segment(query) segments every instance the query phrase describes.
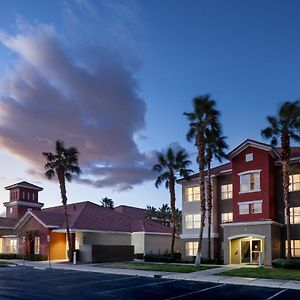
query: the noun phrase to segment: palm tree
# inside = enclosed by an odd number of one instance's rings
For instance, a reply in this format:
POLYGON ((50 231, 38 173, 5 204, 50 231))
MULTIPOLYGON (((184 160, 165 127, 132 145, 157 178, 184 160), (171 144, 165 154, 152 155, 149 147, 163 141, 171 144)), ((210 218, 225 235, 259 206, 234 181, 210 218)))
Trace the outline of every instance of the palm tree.
POLYGON ((176 230, 179 232, 181 232, 182 216, 182 211, 177 208, 176 209, 175 214, 175 218, 174 223, 176 227, 176 230))
POLYGON ((200 209, 201 217, 199 237, 198 248, 195 263, 196 266, 200 265, 201 261, 202 242, 203 238, 203 232, 205 224, 206 213, 205 184, 205 155, 206 143, 205 134, 208 129, 212 131, 219 128, 219 124, 218 120, 220 113, 215 107, 216 103, 214 100, 210 99, 210 95, 202 95, 204 96, 199 96, 193 99, 193 103, 194 111, 190 113, 184 113, 187 117, 189 121, 189 126, 190 128, 187 134, 187 141, 194 141, 198 151, 199 180, 200 190, 200 209))
POLYGON ((282 168, 283 182, 283 194, 285 207, 286 223, 286 233, 288 248, 287 258, 291 260, 291 250, 290 227, 290 214, 289 191, 289 173, 290 151, 291 153, 290 144, 292 140, 300 143, 300 137, 299 133, 300 127, 300 102, 298 101, 290 102, 286 101, 280 106, 277 116, 268 116, 267 118, 269 126, 262 130, 261 133, 264 138, 271 139, 271 145, 276 146, 280 140, 282 150, 281 155, 282 168))
POLYGON ((150 219, 157 218, 157 215, 158 213, 156 208, 152 206, 147 205, 147 207, 145 211, 145 217, 146 219, 150 219))
POLYGON ((206 147, 205 154, 206 152, 207 175, 208 178, 207 183, 207 207, 208 219, 207 217, 208 223, 208 259, 211 260, 211 234, 212 212, 213 207, 212 202, 212 194, 211 171, 211 163, 213 158, 216 158, 221 163, 222 159, 227 157, 225 151, 228 147, 227 143, 225 142, 225 138, 222 134, 221 124, 219 124, 219 128, 212 131, 208 129, 206 131, 206 147))
POLYGON ((168 226, 170 225, 170 220, 172 216, 171 215, 171 208, 167 205, 169 204, 164 204, 158 209, 157 213, 158 219, 163 225, 168 226))
POLYGON ((177 176, 187 178, 189 174, 193 172, 192 170, 188 169, 188 167, 191 163, 188 159, 188 155, 185 150, 178 150, 176 153, 172 148, 168 148, 166 152, 158 153, 157 156, 158 163, 154 165, 153 170, 159 174, 154 185, 158 188, 165 181, 165 187, 169 190, 171 211, 172 215, 171 219, 173 224, 172 238, 171 249, 171 256, 174 257, 174 250, 175 240, 176 228, 174 220, 175 220, 176 209, 175 204, 176 200, 175 189, 175 185, 177 180, 177 176))
POLYGON ((79 175, 81 171, 78 165, 78 150, 74 147, 64 148, 64 143, 59 140, 56 143, 55 153, 47 152, 42 153, 46 158, 47 162, 44 166, 46 170, 45 175, 50 181, 53 177, 57 176, 60 188, 61 197, 64 210, 66 227, 68 244, 69 249, 68 254, 69 259, 71 262, 73 246, 71 242, 71 237, 70 233, 68 216, 67 207, 66 181, 71 182, 73 175, 71 174, 75 174, 79 175))
POLYGON ((102 198, 101 202, 101 206, 105 208, 113 209, 114 207, 114 201, 111 199, 107 197, 103 197, 105 198, 102 198))

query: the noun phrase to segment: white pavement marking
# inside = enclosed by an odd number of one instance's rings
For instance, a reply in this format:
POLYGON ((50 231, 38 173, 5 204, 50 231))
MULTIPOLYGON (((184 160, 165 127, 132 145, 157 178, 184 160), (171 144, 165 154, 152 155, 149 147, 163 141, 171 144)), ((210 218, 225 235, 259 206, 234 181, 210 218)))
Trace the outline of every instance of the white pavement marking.
POLYGON ((266 299, 266 300, 270 300, 273 299, 282 293, 286 291, 287 291, 287 289, 283 289, 285 290, 282 290, 273 295, 266 299))
POLYGON ((97 293, 98 294, 102 294, 103 292, 103 294, 116 291, 119 291, 131 289, 143 287, 152 286, 162 284, 174 282, 179 280, 170 280, 168 281, 163 281, 149 284, 139 285, 134 286, 130 287, 123 288, 117 289, 108 290, 97 293))
POLYGON ((221 284, 219 285, 210 287, 200 290, 199 290, 192 292, 188 293, 178 296, 177 296, 170 298, 165 299, 167 300, 179 299, 181 298, 195 294, 200 293, 213 289, 223 286, 227 285, 225 284, 221 284))
MULTIPOLYGON (((136 279, 138 277, 130 277, 128 278, 121 278, 117 279, 103 280, 101 282, 101 280, 86 282, 76 283, 76 286, 81 285, 88 285, 90 284, 101 283, 99 284, 113 281, 120 281, 136 279)), ((74 282, 73 284, 64 285, 57 287, 59 288, 74 287, 74 282)))

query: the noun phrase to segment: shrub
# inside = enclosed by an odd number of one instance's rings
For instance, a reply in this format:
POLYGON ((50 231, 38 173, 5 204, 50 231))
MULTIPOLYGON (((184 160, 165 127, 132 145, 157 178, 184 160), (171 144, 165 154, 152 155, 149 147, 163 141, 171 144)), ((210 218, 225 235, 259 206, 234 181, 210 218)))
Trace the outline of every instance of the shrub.
POLYGON ((134 259, 138 259, 143 260, 144 258, 144 254, 142 253, 138 253, 134 254, 134 259))
POLYGON ((164 263, 179 262, 181 259, 181 254, 179 253, 174 253, 174 258, 170 258, 172 257, 169 255, 151 254, 145 254, 144 257, 144 261, 151 262, 166 262, 164 263))
POLYGON ((276 259, 272 261, 272 266, 275 268, 295 269, 300 269, 300 260, 298 259, 276 259))
POLYGON ((0 259, 8 259, 6 260, 12 259, 16 259, 17 257, 17 255, 15 254, 0 254, 0 259))
POLYGON ((25 256, 21 254, 16 256, 18 257, 16 258, 20 259, 23 259, 31 261, 43 261, 48 259, 47 256, 42 255, 38 254, 26 254, 25 256))

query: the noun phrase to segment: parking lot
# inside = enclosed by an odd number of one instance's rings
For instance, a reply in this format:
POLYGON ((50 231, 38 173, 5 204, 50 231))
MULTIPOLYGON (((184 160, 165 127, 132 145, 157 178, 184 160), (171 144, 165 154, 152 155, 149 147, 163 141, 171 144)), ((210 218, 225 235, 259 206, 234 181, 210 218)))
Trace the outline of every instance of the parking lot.
POLYGON ((288 299, 300 299, 299 291, 295 290, 287 290, 262 287, 255 287, 212 283, 155 278, 85 272, 65 270, 50 269, 35 269, 28 267, 6 267, 0 269, 0 299, 94 299, 188 299, 267 299, 271 300, 288 299))

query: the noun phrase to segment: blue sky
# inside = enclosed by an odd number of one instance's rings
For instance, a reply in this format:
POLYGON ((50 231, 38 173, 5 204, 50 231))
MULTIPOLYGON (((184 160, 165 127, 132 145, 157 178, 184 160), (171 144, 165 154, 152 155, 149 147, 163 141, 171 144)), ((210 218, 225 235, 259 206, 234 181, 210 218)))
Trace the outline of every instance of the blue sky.
MULTIPOLYGON (((209 93, 216 99, 228 144, 232 148, 247 138, 260 139, 260 130, 266 125, 265 116, 276 112, 281 101, 299 99, 300 41, 300 1, 155 1, 89 1, 85 0, 69 1, 8 1, 0 3, 0 110, 2 117, 0 123, 1 163, 3 172, 0 177, 0 188, 22 179, 41 185, 46 189, 41 194, 41 200, 48 206, 60 204, 57 184, 48 182, 41 176, 43 160, 38 153, 52 150, 52 142, 58 138, 78 147, 81 153, 84 172, 82 182, 74 182, 68 188, 70 202, 89 200, 97 202, 104 196, 112 197, 115 203, 144 207, 148 204, 158 206, 168 201, 168 192, 163 188, 157 190, 154 186, 152 176, 147 170, 153 161, 153 151, 163 149, 172 143, 178 143, 189 151, 195 161, 195 148, 184 139, 189 126, 182 112, 192 110, 191 101, 194 96, 209 93), (54 110, 63 104, 63 111, 58 117, 54 110), (55 103, 53 94, 58 96, 61 102, 55 103), (64 122, 71 124, 64 128, 64 122)), ((7 201, 7 192, 0 191, 1 201, 7 201)))

